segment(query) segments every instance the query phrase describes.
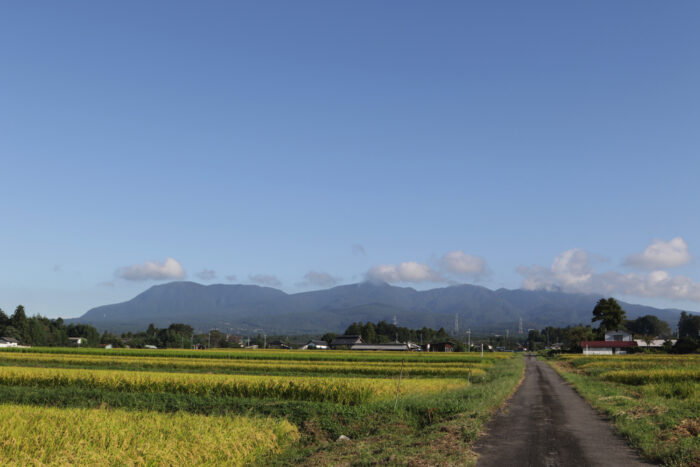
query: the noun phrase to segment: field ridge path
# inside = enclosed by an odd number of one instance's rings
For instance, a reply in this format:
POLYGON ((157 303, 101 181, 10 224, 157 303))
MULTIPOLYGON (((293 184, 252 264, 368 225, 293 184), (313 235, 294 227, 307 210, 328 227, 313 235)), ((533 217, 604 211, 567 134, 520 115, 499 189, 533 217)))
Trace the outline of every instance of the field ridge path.
POLYGON ((525 379, 509 401, 485 426, 485 434, 475 443, 474 450, 479 456, 476 467, 539 466, 645 466, 654 465, 645 461, 616 434, 611 424, 594 410, 569 384, 546 363, 529 354, 526 358, 525 379))

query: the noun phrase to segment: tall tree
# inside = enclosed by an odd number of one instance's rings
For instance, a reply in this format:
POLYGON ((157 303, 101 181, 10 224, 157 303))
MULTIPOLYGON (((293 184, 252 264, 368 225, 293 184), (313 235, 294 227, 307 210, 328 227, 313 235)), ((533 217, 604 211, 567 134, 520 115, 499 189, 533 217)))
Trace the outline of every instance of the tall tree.
POLYGON ((618 329, 621 326, 625 319, 626 313, 614 298, 609 298, 607 299, 600 299, 593 310, 593 315, 592 322, 602 321, 599 328, 603 331, 618 329))
POLYGON ((625 322, 625 327, 630 331, 634 333, 647 336, 659 337, 669 336, 671 332, 669 325, 664 321, 653 315, 645 315, 633 320, 629 320, 625 322))
POLYGON ((18 305, 13 315, 11 316, 10 321, 11 326, 15 328, 18 334, 19 338, 22 343, 27 343, 28 339, 29 327, 25 311, 23 305, 18 305))
POLYGON ((700 338, 700 315, 690 313, 683 311, 681 314, 678 325, 679 336, 681 337, 700 338))

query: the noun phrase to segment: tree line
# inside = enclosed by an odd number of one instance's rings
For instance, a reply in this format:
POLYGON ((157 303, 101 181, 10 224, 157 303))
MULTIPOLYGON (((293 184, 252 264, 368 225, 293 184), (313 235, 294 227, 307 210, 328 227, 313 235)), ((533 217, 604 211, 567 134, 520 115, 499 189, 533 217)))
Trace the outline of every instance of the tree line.
POLYGON ((561 344, 563 349, 573 352, 578 352, 582 351, 580 343, 584 341, 604 340, 605 331, 620 329, 628 331, 642 340, 665 339, 667 343, 664 350, 677 353, 691 353, 700 350, 700 315, 695 315, 682 311, 679 319, 677 341, 675 345, 671 345, 670 340, 673 336, 669 324, 653 315, 645 315, 632 320, 626 319, 626 313, 614 298, 599 299, 593 311, 592 323, 600 322, 598 328, 594 328, 590 325, 580 325, 557 328, 549 326, 541 330, 530 330, 528 334, 528 348, 534 350, 542 349, 555 343, 561 344))
POLYGON ((158 329, 152 323, 144 332, 129 332, 118 335, 106 331, 101 334, 96 327, 86 324, 65 324, 63 318, 51 319, 38 315, 27 317, 24 306, 19 305, 10 317, 0 308, 0 337, 7 337, 15 339, 22 345, 33 346, 67 346, 72 345, 70 338, 83 338, 81 346, 94 347, 102 345, 110 345, 117 347, 143 348, 147 345, 151 345, 161 348, 189 348, 193 346, 206 347, 231 347, 238 346, 238 340, 222 332, 213 330, 209 333, 195 334, 193 329, 190 325, 179 323, 172 324, 166 328, 158 329))
MULTIPOLYGON (((415 343, 434 342, 446 341, 449 337, 444 328, 436 330, 426 327, 419 329, 411 329, 406 327, 402 327, 379 320, 376 324, 371 322, 364 323, 360 322, 353 322, 344 332, 345 335, 360 335, 364 342, 371 344, 387 343, 396 341, 401 342, 405 342, 410 341, 415 343)), ((329 342, 338 335, 331 333, 322 336, 322 340, 329 342)))
POLYGON ((65 324, 62 318, 51 319, 38 315, 31 317, 27 317, 23 305, 18 305, 12 315, 8 317, 6 313, 0 309, 0 337, 9 337, 17 340, 21 345, 42 346, 66 346, 70 344, 70 337, 80 337, 86 339, 89 345, 98 345, 100 341, 100 334, 95 327, 83 324, 65 324))

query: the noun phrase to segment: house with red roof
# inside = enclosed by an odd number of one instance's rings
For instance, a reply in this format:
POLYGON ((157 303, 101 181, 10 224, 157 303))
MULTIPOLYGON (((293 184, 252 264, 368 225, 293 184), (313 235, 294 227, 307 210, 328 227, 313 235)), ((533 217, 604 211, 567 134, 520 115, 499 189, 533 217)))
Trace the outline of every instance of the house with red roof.
POLYGON ((632 338, 632 334, 622 330, 614 330, 605 332, 605 340, 601 341, 582 341, 581 345, 584 355, 609 355, 626 354, 631 349, 637 347, 637 343, 632 338))

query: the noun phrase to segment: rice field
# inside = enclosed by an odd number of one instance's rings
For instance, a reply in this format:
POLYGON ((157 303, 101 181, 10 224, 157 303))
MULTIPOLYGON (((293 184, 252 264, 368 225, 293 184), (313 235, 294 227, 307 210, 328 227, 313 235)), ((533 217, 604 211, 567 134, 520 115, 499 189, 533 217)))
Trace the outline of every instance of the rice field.
MULTIPOLYGON (((0 434, 0 458, 12 464, 57 465, 180 465, 196 463, 215 465, 258 465, 328 463, 327 455, 344 455, 327 441, 343 434, 361 438, 381 431, 393 437, 393 423, 409 427, 416 438, 405 436, 388 449, 398 449, 402 442, 418 446, 419 434, 438 424, 462 420, 471 430, 463 438, 476 437, 480 425, 488 418, 491 409, 509 393, 522 371, 522 359, 506 354, 400 354, 384 352, 313 351, 208 351, 48 348, 0 350, 0 416, 11 429, 0 434)), ((459 453, 439 453, 448 457, 459 453)))
POLYGON ((404 375, 411 377, 469 377, 477 377, 484 374, 484 369, 490 368, 493 364, 483 362, 459 360, 442 362, 427 358, 422 361, 409 361, 402 365, 394 361, 340 361, 306 360, 299 361, 275 359, 267 360, 256 359, 184 358, 178 355, 169 357, 155 357, 111 355, 106 359, 104 355, 84 354, 69 354, 15 353, 3 352, 0 365, 15 365, 45 367, 141 370, 148 370, 237 374, 312 374, 346 376, 375 376, 384 378, 397 376, 403 371, 404 375))
POLYGON ((104 390, 131 393, 135 392, 179 394, 312 401, 345 404, 358 404, 389 398, 398 392, 399 395, 420 393, 427 394, 432 392, 462 388, 471 383, 466 379, 414 379, 406 378, 400 386, 391 379, 318 377, 300 376, 288 377, 249 375, 222 375, 146 372, 133 372, 117 370, 95 370, 40 368, 2 367, 0 371, 0 384, 16 386, 33 386, 54 388, 67 387, 104 390))
POLYGON ((0 417, 3 421, 3 428, 0 432, 0 457, 6 465, 194 465, 203 464, 248 465, 268 455, 279 452, 299 439, 298 429, 286 420, 248 417, 214 417, 181 413, 162 413, 146 411, 104 410, 75 408, 65 409, 16 405, 0 405, 0 417))
POLYGON ((592 405, 612 418, 618 430, 652 461, 675 466, 700 465, 700 355, 636 354, 626 355, 604 356, 564 355, 551 363, 592 405))

